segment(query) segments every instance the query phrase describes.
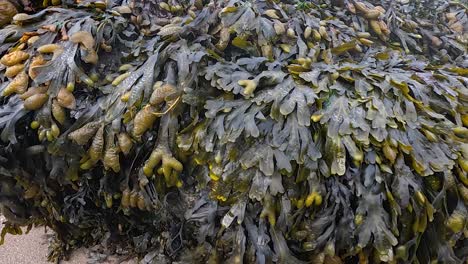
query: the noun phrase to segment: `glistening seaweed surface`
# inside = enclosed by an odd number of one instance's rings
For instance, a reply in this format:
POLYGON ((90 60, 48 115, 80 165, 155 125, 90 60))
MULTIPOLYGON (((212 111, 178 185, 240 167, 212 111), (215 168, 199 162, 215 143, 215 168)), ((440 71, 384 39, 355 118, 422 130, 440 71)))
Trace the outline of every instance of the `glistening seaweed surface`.
POLYGON ((461 1, 432 0, 410 1, 361 1, 341 0, 309 1, 200 0, 163 2, 158 0, 56 1, 11 6, 9 1, 0 0, 0 21, 6 25, 0 30, 0 209, 8 220, 1 235, 21 233, 20 226, 47 225, 57 233, 51 247, 50 260, 64 258, 73 247, 100 245, 109 252, 139 255, 143 263, 462 263, 468 259, 468 174, 468 32, 467 6, 461 1))

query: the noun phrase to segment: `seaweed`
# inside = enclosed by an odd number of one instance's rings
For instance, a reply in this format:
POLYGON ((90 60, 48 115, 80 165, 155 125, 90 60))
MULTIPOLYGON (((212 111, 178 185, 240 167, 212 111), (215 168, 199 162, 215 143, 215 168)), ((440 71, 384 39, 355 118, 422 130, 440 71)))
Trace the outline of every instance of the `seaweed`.
POLYGON ((8 0, 0 0, 10 10, 0 10, 0 82, 0 210, 8 219, 1 236, 21 233, 20 226, 47 225, 55 231, 55 239, 51 245, 50 260, 63 259, 74 247, 99 245, 107 254, 120 252, 140 257, 142 263, 433 263, 460 263, 467 260, 468 146, 467 7, 463 2, 439 0, 405 1, 277 1, 243 0, 217 1, 90 1, 45 1, 41 4, 15 1, 14 11, 8 0))

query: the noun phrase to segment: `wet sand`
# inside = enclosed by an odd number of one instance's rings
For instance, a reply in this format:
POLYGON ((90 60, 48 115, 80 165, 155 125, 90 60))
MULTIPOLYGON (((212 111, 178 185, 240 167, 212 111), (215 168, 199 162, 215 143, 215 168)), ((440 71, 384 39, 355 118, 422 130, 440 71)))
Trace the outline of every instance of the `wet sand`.
MULTIPOLYGON (((49 264, 53 262, 47 262, 48 245, 47 236, 44 228, 33 228, 29 233, 17 236, 7 234, 5 238, 5 243, 0 248, 0 264, 49 264)), ((70 260, 66 261, 62 261, 59 263, 70 264, 86 264, 89 259, 85 249, 80 249, 74 251, 70 257, 70 260)), ((117 263, 117 260, 112 258, 103 263, 117 263)), ((0 228, 1 230, 3 220, 2 216, 0 216, 0 228)), ((122 263, 138 263, 134 260, 132 261, 122 263)), ((49 234, 52 231, 48 230, 49 234)))

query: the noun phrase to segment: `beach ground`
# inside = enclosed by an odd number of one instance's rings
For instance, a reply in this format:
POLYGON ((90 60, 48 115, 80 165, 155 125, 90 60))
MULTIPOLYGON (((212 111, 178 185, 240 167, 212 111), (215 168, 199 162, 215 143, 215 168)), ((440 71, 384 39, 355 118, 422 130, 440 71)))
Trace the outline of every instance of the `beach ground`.
MULTIPOLYGON (((49 264, 53 262, 47 262, 48 244, 46 231, 50 234, 53 231, 43 228, 34 228, 27 234, 14 236, 9 234, 6 235, 5 243, 0 248, 0 259, 1 264, 49 264)), ((78 249, 73 252, 68 261, 62 261, 59 263, 70 264, 87 264, 89 259, 88 254, 86 249, 78 249)), ((107 263, 111 264, 116 263, 121 263, 134 264, 138 262, 135 260, 123 262, 118 262, 116 258, 109 257, 109 259, 101 263, 107 263)), ((0 215, 0 230, 4 219, 0 215)))

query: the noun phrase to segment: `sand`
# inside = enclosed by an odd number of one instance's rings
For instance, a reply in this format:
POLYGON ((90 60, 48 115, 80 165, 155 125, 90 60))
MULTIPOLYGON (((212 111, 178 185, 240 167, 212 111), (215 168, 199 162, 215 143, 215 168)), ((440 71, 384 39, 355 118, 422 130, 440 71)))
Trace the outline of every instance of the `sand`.
MULTIPOLYGON (((48 246, 46 229, 42 228, 33 228, 29 233, 18 236, 7 234, 5 244, 0 247, 0 264, 48 264, 53 263, 47 261, 48 246)), ((59 263, 70 264, 86 264, 89 259, 86 249, 78 249, 73 252, 68 261, 62 261, 59 263)), ((112 257, 103 263, 118 263, 117 259, 112 257)), ((123 263, 132 264, 137 263, 136 259, 126 262, 121 262, 123 263)), ((1 229, 4 218, 0 215, 0 229, 1 229)), ((49 234, 52 231, 48 230, 49 234)))

